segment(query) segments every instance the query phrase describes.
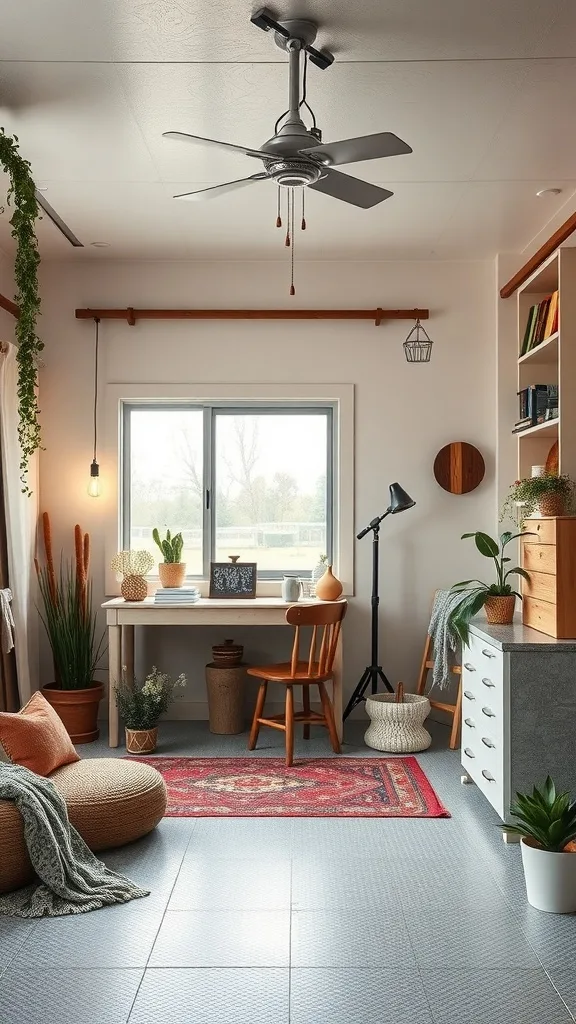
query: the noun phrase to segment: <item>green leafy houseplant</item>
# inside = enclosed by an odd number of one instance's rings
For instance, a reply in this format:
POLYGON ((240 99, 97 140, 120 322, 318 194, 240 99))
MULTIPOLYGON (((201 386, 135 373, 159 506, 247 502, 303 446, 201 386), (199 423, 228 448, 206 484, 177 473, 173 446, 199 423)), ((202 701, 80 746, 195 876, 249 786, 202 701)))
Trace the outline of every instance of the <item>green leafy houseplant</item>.
POLYGON ((513 484, 503 504, 500 516, 501 521, 508 517, 515 520, 517 516, 517 505, 522 505, 521 514, 523 518, 528 518, 534 514, 547 499, 554 498, 564 506, 564 511, 568 512, 574 504, 574 483, 568 475, 560 475, 544 474, 544 475, 517 480, 513 484))
POLYGON ((517 566, 508 569, 507 565, 512 560, 504 554, 507 545, 522 534, 518 533, 503 532, 498 541, 480 531, 463 534, 461 539, 473 537, 478 550, 483 556, 493 559, 496 572, 496 583, 489 584, 476 579, 463 581, 452 586, 451 592, 469 591, 449 616, 449 624, 453 627, 463 644, 468 644, 470 620, 486 605, 490 598, 507 597, 522 597, 507 581, 511 575, 519 575, 528 580, 529 576, 525 570, 517 566))
POLYGON ((117 707, 127 729, 134 730, 148 730, 155 727, 161 715, 165 713, 175 696, 174 690, 186 686, 186 676, 182 674, 173 682, 168 675, 160 672, 154 665, 150 673, 141 686, 136 680, 128 681, 124 678, 120 686, 116 688, 115 693, 117 707))
POLYGON ((182 534, 178 533, 172 536, 170 530, 167 530, 166 537, 161 539, 157 528, 154 528, 152 535, 155 542, 161 552, 166 563, 180 563, 183 546, 183 541, 182 534))
POLYGON ((506 830, 531 841, 543 850, 557 853, 564 852, 567 845, 576 839, 576 801, 572 801, 568 793, 558 794, 553 780, 548 776, 541 790, 534 786, 532 794, 516 794, 516 801, 511 807, 511 813, 519 822, 514 825, 507 825, 506 830))
POLYGON ((13 237, 17 246, 14 269, 16 292, 15 298, 19 313, 16 323, 18 378, 18 407, 19 413, 18 436, 21 450, 20 465, 22 488, 25 493, 31 493, 27 481, 27 469, 30 460, 41 444, 37 397, 38 375, 37 359, 44 346, 36 334, 36 324, 40 309, 40 303, 37 273, 40 260, 35 231, 35 222, 40 214, 29 162, 23 159, 19 153, 17 136, 9 137, 0 127, 0 164, 9 175, 7 202, 15 208, 10 221, 13 237))

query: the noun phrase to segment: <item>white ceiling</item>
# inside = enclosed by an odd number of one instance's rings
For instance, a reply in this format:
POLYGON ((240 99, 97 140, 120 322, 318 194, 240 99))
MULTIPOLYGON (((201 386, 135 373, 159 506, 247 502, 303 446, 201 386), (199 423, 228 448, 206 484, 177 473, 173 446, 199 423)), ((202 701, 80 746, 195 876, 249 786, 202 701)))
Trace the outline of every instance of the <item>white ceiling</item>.
MULTIPOLYGON (((202 204, 174 202, 172 194, 248 175, 259 169, 250 158, 161 139, 163 130, 181 130, 258 148, 272 133, 274 122, 286 107, 287 71, 285 58, 268 35, 249 24, 252 5, 242 0, 81 0, 4 0, 0 44, 0 124, 20 137, 20 147, 47 199, 87 248, 74 251, 46 218, 38 228, 43 258, 285 258, 280 233, 275 230, 276 190, 268 181, 202 204), (109 241, 110 249, 91 249, 92 241, 109 241)), ((570 0, 486 0, 481 4, 451 0, 300 0, 287 0, 274 13, 312 17, 321 24, 317 42, 336 53, 336 63, 326 71, 309 68, 308 96, 326 141, 389 129, 413 146, 411 155, 351 165, 343 170, 393 189, 394 198, 365 212, 317 193, 306 193, 308 230, 295 239, 300 258, 486 258, 501 250, 521 251, 563 206, 572 214, 576 189, 576 132, 572 131, 576 96, 576 2, 570 0), (562 194, 536 199, 536 190, 555 185, 562 194)), ((0 247, 10 250, 7 213, 0 217, 0 247)))

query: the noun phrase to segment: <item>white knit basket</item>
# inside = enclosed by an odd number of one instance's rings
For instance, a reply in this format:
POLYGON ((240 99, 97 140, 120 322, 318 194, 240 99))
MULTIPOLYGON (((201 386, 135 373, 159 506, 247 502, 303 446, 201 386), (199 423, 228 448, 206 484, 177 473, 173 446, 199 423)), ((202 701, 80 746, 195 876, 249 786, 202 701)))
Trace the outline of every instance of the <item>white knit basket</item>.
POLYGON ((404 695, 403 702, 396 702, 396 694, 377 694, 366 698, 366 710, 371 720, 370 725, 365 734, 365 743, 373 749, 395 753, 403 753, 423 751, 431 745, 432 739, 423 724, 430 711, 430 703, 427 697, 410 693, 404 695))

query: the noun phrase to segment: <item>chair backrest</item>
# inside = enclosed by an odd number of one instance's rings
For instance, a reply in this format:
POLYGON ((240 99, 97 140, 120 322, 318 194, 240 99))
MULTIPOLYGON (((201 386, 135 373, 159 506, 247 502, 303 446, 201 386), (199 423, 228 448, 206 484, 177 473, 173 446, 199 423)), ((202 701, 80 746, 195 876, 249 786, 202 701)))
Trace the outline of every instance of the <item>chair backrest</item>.
POLYGON ((347 601, 337 601, 329 604, 307 605, 293 605, 286 611, 286 622, 295 626, 295 630, 291 661, 291 675, 295 676, 299 660, 300 640, 300 628, 308 626, 313 627, 308 655, 308 673, 311 678, 331 674, 342 622, 347 610, 347 601), (317 658, 316 654, 317 647, 319 651, 317 658))

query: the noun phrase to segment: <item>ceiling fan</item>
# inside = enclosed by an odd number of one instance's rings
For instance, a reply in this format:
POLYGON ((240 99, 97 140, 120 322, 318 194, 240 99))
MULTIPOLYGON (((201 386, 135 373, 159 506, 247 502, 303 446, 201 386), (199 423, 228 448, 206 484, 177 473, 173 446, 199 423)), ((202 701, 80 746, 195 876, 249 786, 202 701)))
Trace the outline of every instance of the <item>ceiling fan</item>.
POLYGON ((314 115, 306 100, 306 65, 308 59, 323 71, 332 64, 334 57, 327 50, 318 50, 313 47, 317 29, 313 22, 298 19, 278 22, 265 7, 252 16, 251 21, 265 31, 274 30, 276 44, 289 54, 289 108, 276 122, 274 135, 258 149, 215 140, 176 131, 164 132, 163 137, 239 152, 261 161, 264 169, 244 178, 175 196, 179 199, 198 200, 213 198, 261 181, 270 180, 281 187, 289 189, 309 188, 366 210, 393 196, 393 192, 334 169, 338 165, 411 153, 411 147, 392 133, 385 132, 323 144, 320 130, 316 126, 314 115), (312 113, 313 127, 307 128, 299 114, 304 105, 312 113), (303 95, 300 86, 302 53, 304 57, 303 95))

